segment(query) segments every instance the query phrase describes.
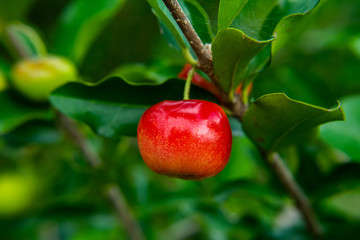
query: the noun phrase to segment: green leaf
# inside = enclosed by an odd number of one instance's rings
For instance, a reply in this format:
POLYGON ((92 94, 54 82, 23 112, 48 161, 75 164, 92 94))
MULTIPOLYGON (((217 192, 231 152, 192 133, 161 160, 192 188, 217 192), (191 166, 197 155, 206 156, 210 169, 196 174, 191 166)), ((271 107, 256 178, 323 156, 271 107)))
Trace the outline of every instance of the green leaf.
POLYGON ((320 128, 320 136, 331 146, 335 148, 340 150, 346 154, 352 159, 360 161, 360 103, 360 95, 356 96, 350 97, 343 99, 342 104, 344 111, 346 114, 346 121, 342 122, 336 122, 325 125, 320 128))
POLYGON ((61 16, 59 26, 56 32, 55 51, 56 53, 67 57, 77 63, 81 63, 88 49, 109 21, 123 5, 126 0, 111 0, 95 1, 90 4, 87 0, 78 0, 74 1, 71 1, 61 16))
POLYGON ((224 30, 229 27, 233 21, 248 1, 249 0, 220 0, 218 18, 218 30, 224 30))
POLYGON ((298 26, 299 22, 303 19, 304 15, 305 14, 293 14, 295 15, 290 15, 282 19, 279 23, 275 29, 274 33, 275 39, 272 43, 272 55, 276 54, 291 38, 293 34, 294 29, 298 26))
POLYGON ((212 43, 213 63, 215 74, 218 76, 220 85, 226 92, 230 92, 249 76, 258 70, 257 68, 253 68, 252 72, 247 71, 248 63, 272 40, 264 41, 260 41, 247 37, 242 31, 234 29, 227 29, 219 32, 212 43))
POLYGON ((36 31, 32 28, 22 23, 19 22, 15 23, 11 23, 5 26, 6 35, 4 35, 4 40, 5 44, 8 49, 16 58, 31 57, 41 55, 46 55, 47 51, 44 43, 41 38, 36 31))
POLYGON ((7 143, 13 146, 24 146, 30 143, 32 144, 36 143, 37 144, 49 145, 57 143, 61 140, 61 134, 55 126, 54 122, 49 121, 39 120, 35 119, 27 122, 21 125, 9 133, 3 136, 7 143))
MULTIPOLYGON (((170 13, 163 2, 160 0, 147 0, 160 22, 160 25, 164 28, 168 30, 175 39, 181 50, 183 51, 187 48, 188 44, 186 39, 170 13)), ((173 47, 176 47, 177 45, 172 44, 173 47)), ((167 35, 169 36, 168 32, 167 35)), ((172 41, 169 42, 172 43, 172 41)))
POLYGON ((213 35, 210 25, 210 20, 208 15, 201 5, 196 1, 194 0, 182 0, 184 1, 180 1, 179 0, 180 4, 183 2, 182 7, 193 26, 203 43, 211 43, 214 36, 213 35))
POLYGON ((336 215, 341 215, 349 219, 360 219, 360 188, 356 189, 358 190, 347 191, 349 192, 343 192, 333 196, 325 200, 324 199, 323 205, 322 207, 327 209, 328 212, 336 213, 336 215))
POLYGON ((292 14, 305 13, 314 8, 318 4, 319 0, 305 0, 293 1, 287 0, 283 1, 273 0, 253 0, 247 2, 240 12, 232 22, 231 27, 242 30, 245 34, 255 39, 259 40, 270 39, 273 35, 274 30, 278 23, 285 17, 292 14))
POLYGON ((316 127, 327 122, 339 120, 344 120, 344 114, 340 105, 333 109, 326 109, 290 99, 284 94, 278 93, 264 95, 253 102, 244 116, 243 121, 243 126, 246 133, 258 146, 267 151, 276 151, 280 149, 312 139, 316 135, 317 129, 316 127))
POLYGON ((219 0, 197 0, 202 7, 206 12, 209 18, 210 23, 209 21, 210 28, 211 28, 213 33, 217 33, 218 31, 218 22, 219 4, 219 0))
MULTIPOLYGON (((161 0, 148 0, 148 2, 151 6, 160 23, 164 37, 169 42, 172 47, 176 48, 180 47, 179 51, 180 50, 184 52, 190 46, 187 40, 176 22, 165 5, 161 0)), ((195 30, 199 36, 203 43, 211 43, 213 38, 213 34, 210 27, 210 22, 209 17, 206 12, 203 8, 197 1, 193 0, 180 0, 179 3, 195 30)))
POLYGON ((11 131, 15 128, 21 125, 30 120, 35 119, 46 119, 50 118, 51 114, 47 106, 39 105, 35 105, 32 103, 9 91, 0 93, 0 136, 11 131))
MULTIPOLYGON (((148 107, 164 100, 181 100, 183 97, 183 90, 185 81, 177 79, 170 80, 161 85, 149 86, 138 86, 130 85, 130 80, 124 81, 118 77, 111 77, 97 86, 86 86, 79 83, 70 83, 63 86, 53 92, 50 97, 51 103, 62 112, 70 117, 74 118, 87 124, 97 133, 103 136, 116 138, 123 135, 128 136, 136 136, 138 122, 143 113, 148 107)), ((206 91, 196 86, 192 86, 191 91, 191 97, 196 99, 198 98, 216 101, 214 97, 206 91)))
POLYGON ((127 64, 129 65, 124 65, 116 69, 112 74, 112 76, 121 78, 126 80, 129 84, 134 85, 153 85, 160 84, 168 80, 170 76, 176 77, 181 70, 182 69, 176 66, 173 67, 166 64, 160 64, 151 66, 147 66, 143 64, 127 64))

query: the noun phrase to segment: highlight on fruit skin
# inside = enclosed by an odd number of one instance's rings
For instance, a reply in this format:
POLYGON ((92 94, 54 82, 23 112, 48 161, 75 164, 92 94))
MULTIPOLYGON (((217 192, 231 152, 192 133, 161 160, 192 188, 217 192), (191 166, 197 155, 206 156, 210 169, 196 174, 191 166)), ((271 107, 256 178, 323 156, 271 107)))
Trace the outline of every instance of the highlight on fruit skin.
POLYGON ((217 104, 201 100, 182 100, 180 101, 164 101, 154 105, 145 111, 139 122, 137 135, 139 148, 142 158, 148 167, 159 174, 183 179, 200 180, 204 178, 215 176, 223 170, 229 161, 232 144, 232 135, 230 125, 227 116, 221 107, 217 104))
POLYGON ((51 92, 60 86, 66 83, 77 79, 77 70, 73 63, 62 57, 51 55, 46 56, 41 56, 22 60, 14 65, 11 71, 11 79, 15 88, 26 97, 34 101, 42 102, 47 100, 51 92))

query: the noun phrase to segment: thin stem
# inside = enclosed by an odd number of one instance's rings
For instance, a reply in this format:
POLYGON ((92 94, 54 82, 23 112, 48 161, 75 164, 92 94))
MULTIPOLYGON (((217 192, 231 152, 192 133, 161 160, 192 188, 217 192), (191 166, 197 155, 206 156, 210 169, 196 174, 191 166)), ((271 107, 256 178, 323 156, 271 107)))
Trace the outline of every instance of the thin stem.
POLYGON ((195 67, 192 67, 188 73, 188 74, 185 85, 184 89, 184 93, 183 98, 185 100, 189 100, 190 98, 190 93, 191 81, 195 73, 195 67))
MULTIPOLYGON (((105 188, 106 195, 112 204, 118 216, 129 236, 133 240, 141 240, 145 239, 140 227, 136 221, 129 207, 126 202, 125 198, 121 192, 120 188, 116 185, 112 185, 105 188)), ((74 122, 60 112, 57 112, 57 116, 59 123, 62 128, 74 143, 78 147, 82 153, 85 159, 94 169, 98 169, 102 166, 103 162, 96 152, 90 147, 82 133, 78 130, 74 122)))
POLYGON ((291 172, 287 167, 281 157, 278 153, 270 153, 270 154, 260 150, 262 153, 264 159, 285 188, 290 196, 292 197, 295 202, 298 209, 301 213, 307 225, 309 230, 314 236, 319 237, 322 233, 322 229, 311 206, 307 197, 295 180, 291 172))
POLYGON ((187 62, 191 64, 189 65, 196 66, 198 65, 198 62, 195 60, 190 52, 191 51, 187 48, 183 49, 182 50, 183 54, 187 62))

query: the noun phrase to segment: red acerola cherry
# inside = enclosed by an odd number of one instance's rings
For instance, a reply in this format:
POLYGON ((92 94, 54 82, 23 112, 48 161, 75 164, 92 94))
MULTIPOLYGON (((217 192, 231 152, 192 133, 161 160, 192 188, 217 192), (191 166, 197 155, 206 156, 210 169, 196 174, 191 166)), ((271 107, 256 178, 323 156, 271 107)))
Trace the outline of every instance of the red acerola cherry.
POLYGON ((185 179, 200 180, 204 178, 214 176, 223 170, 229 160, 232 144, 232 133, 228 119, 222 108, 217 104, 201 100, 184 100, 180 101, 163 101, 147 109, 141 118, 138 127, 137 135, 140 152, 143 159, 149 168, 160 174, 185 179))

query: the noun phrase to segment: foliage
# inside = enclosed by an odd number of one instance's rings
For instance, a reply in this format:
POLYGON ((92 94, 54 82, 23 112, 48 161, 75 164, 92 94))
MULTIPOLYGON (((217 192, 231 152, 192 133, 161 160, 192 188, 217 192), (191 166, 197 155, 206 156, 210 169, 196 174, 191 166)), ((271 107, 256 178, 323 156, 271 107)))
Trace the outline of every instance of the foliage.
MULTIPOLYGON (((290 1, 268 0, 179 0, 180 4, 203 42, 211 45, 214 70, 223 91, 232 99, 237 88, 244 92, 253 84, 251 95, 242 100, 251 103, 241 122, 229 116, 233 134, 233 148, 229 164, 218 176, 197 182, 169 178, 152 173, 142 161, 136 143, 136 130, 139 119, 146 108, 163 100, 180 100, 183 96, 184 81, 176 77, 185 63, 197 58, 182 32, 161 0, 135 1, 111 0, 90 2, 85 0, 52 1, 40 0, 0 1, 0 71, 8 88, 0 89, 0 195, 1 209, 7 209, 4 194, 11 198, 10 194, 27 195, 33 204, 24 203, 12 213, 0 214, 0 233, 3 239, 126 239, 126 226, 118 221, 103 193, 105 184, 112 181, 120 186, 128 203, 147 239, 311 239, 298 212, 280 184, 264 163, 258 149, 279 152, 310 199, 324 228, 324 239, 353 239, 360 225, 359 201, 360 135, 359 103, 360 95, 359 69, 360 63, 360 7, 356 0, 343 1, 309 0, 290 1), (12 87, 11 68, 21 58, 49 54, 60 55, 74 61, 81 79, 61 86, 52 93, 48 103, 35 103, 25 98, 12 87), (89 168, 81 152, 63 133, 59 123, 57 110, 77 121, 77 126, 86 138, 86 144, 104 160, 104 165, 100 172, 89 168), (23 188, 8 189, 18 184, 23 188)), ((203 99, 221 104, 219 100, 205 89, 192 85, 190 98, 203 99)))

